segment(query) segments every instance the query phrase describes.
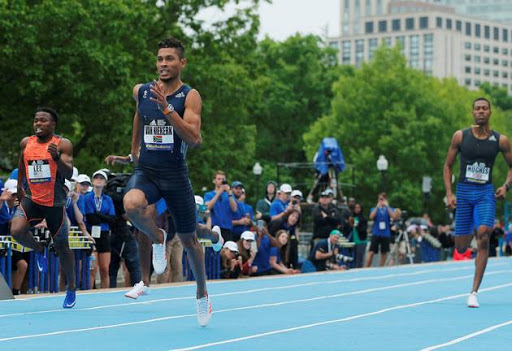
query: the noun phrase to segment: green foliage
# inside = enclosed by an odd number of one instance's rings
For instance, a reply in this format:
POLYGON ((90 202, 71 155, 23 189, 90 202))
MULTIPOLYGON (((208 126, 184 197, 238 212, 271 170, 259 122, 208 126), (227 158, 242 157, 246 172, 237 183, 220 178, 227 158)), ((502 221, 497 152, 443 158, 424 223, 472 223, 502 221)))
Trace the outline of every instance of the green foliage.
MULTIPOLYGON (((399 49, 389 49, 382 47, 376 51, 374 60, 352 74, 342 75, 334 86, 334 96, 331 112, 313 123, 309 131, 303 135, 307 156, 312 157, 321 139, 327 136, 333 136, 340 142, 347 162, 353 164, 355 168, 356 195, 368 207, 374 205, 377 194, 380 190, 381 176, 376 167, 376 161, 381 154, 386 156, 389 162, 389 169, 386 176, 388 189, 391 204, 418 214, 423 210, 422 177, 429 176, 433 178, 432 194, 427 207, 439 218, 443 217, 444 206, 442 200, 445 193, 442 177, 442 172, 447 150, 454 131, 471 125, 471 103, 480 93, 467 91, 451 79, 441 80, 426 76, 422 72, 409 68, 399 49)), ((501 115, 497 111, 495 118, 501 120, 501 115)))

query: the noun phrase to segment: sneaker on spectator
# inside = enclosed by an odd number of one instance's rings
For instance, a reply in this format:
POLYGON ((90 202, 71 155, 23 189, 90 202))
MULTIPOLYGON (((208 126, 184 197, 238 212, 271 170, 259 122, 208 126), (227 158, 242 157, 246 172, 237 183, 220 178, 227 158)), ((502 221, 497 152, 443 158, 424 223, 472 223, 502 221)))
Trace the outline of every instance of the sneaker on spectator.
POLYGON ((47 272, 48 264, 46 256, 46 252, 42 252, 44 253, 36 253, 35 256, 36 261, 38 270, 42 273, 46 273, 47 272))
POLYGON ((468 307, 473 308, 478 308, 479 306, 478 300, 477 297, 477 292, 472 292, 469 296, 467 301, 468 307))
POLYGON ((219 252, 222 248, 224 243, 224 240, 221 234, 221 230, 219 226, 215 226, 212 228, 212 232, 214 232, 218 234, 219 238, 217 242, 215 243, 212 242, 212 247, 215 252, 219 252))
POLYGON ((207 296, 197 299, 196 298, 197 308, 197 318, 199 325, 203 327, 207 326, 211 317, 212 311, 212 306, 208 296, 207 296))
POLYGON ((125 293, 125 297, 136 299, 140 296, 143 295, 148 295, 149 293, 149 287, 145 286, 143 281, 138 282, 140 283, 135 284, 131 290, 125 293))
POLYGON ((76 302, 76 290, 67 290, 65 299, 63 303, 63 308, 72 308, 75 306, 76 302))
POLYGON ((166 248, 167 233, 163 229, 159 228, 163 233, 163 244, 152 244, 153 251, 152 258, 153 267, 156 274, 162 274, 165 270, 167 265, 166 248))

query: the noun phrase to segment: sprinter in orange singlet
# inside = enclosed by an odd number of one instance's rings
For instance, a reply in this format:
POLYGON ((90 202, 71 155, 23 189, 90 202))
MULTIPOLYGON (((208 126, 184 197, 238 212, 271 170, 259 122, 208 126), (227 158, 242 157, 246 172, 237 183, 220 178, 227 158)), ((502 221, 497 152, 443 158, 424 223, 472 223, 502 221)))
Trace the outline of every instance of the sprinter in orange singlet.
POLYGON ((71 141, 54 134, 58 118, 56 111, 47 107, 41 107, 36 110, 33 126, 35 135, 23 138, 20 144, 21 150, 18 168, 18 196, 20 204, 11 223, 11 234, 21 245, 35 250, 38 269, 42 272, 47 272, 47 262, 44 252, 44 244, 35 240, 29 231, 31 225, 45 220, 53 239, 53 244, 60 258, 65 275, 68 283, 66 297, 63 304, 63 308, 72 308, 76 303, 75 267, 73 254, 69 247, 68 236, 68 224, 66 219, 65 208, 67 193, 63 180, 72 178, 73 168, 73 153, 71 141))

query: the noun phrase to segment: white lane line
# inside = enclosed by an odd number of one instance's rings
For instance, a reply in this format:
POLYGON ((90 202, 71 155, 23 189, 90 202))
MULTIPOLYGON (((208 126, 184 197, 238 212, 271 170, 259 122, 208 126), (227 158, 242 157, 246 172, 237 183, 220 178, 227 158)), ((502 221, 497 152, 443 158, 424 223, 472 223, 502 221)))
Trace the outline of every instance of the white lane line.
MULTIPOLYGON (((225 344, 234 343, 246 340, 260 338, 271 335, 286 333, 298 330, 307 329, 320 326, 350 321, 363 318, 377 315, 392 311, 410 308, 414 308, 420 306, 468 296, 469 294, 465 293, 419 302, 410 304, 400 305, 376 311, 352 316, 339 319, 331 320, 293 327, 291 328, 275 330, 263 333, 225 340, 198 345, 177 349, 172 349, 169 351, 185 351, 201 349, 225 344)), ((479 290, 480 292, 484 292, 496 290, 512 286, 512 283, 510 283, 479 290)))
MULTIPOLYGON (((227 309, 214 311, 214 313, 221 313, 252 309, 256 309, 286 305, 307 302, 353 295, 359 295, 372 292, 388 290, 424 284, 435 283, 459 280, 470 278, 473 276, 471 275, 454 278, 432 279, 410 283, 401 284, 350 292, 324 296, 320 296, 306 299, 292 300, 281 302, 247 306, 227 309)), ((47 336, 75 333, 97 330, 108 329, 126 326, 142 324, 195 316, 195 314, 188 314, 186 315, 180 315, 156 318, 147 320, 108 325, 94 327, 75 329, 63 330, 45 333, 24 335, 4 338, 0 338, 0 342, 21 339, 35 338, 47 336)), ((489 275, 505 273, 510 273, 509 270, 490 272, 489 275)), ((467 296, 468 293, 456 296, 467 296)))
MULTIPOLYGON (((439 270, 434 269, 416 272, 391 274, 380 276, 364 277, 327 281, 313 282, 275 287, 261 288, 256 289, 230 292, 209 295, 212 297, 219 297, 245 294, 268 291, 278 290, 293 289, 301 287, 330 284, 365 281, 389 279, 388 278, 414 276, 439 271, 439 270)), ((73 311, 87 311, 138 305, 147 305, 155 303, 164 302, 183 300, 191 300, 195 298, 193 295, 183 297, 177 297, 151 300, 147 301, 142 301, 113 304, 107 305, 103 305, 85 308, 77 308, 73 311)), ((42 314, 51 313, 67 313, 70 311, 61 308, 49 310, 13 313, 0 315, 0 318, 42 314)), ((442 271, 458 271, 472 269, 472 267, 459 268, 445 269, 442 271)))
MULTIPOLYGON (((465 265, 471 261, 444 261, 440 262, 401 265, 390 267, 373 267, 365 268, 364 271, 371 271, 373 272, 385 270, 405 270, 409 268, 428 267, 432 267, 452 265, 465 265)), ((268 277, 260 277, 248 279, 228 280, 209 280, 207 285, 230 284, 238 284, 251 283, 257 281, 278 280, 304 278, 305 274, 298 274, 296 275, 287 275, 268 277)), ((38 299, 43 299, 60 298, 64 296, 64 292, 50 295, 25 297, 16 299, 4 300, 0 300, 0 304, 5 303, 27 302, 38 299)), ((93 295, 98 294, 122 294, 126 289, 109 289, 104 291, 79 292, 79 296, 93 295)), ((306 276, 311 277, 316 275, 320 276, 329 275, 344 275, 356 273, 361 273, 358 269, 339 272, 324 272, 308 273, 306 276)), ((473 265, 447 269, 442 268, 417 271, 413 274, 420 274, 436 271, 453 271, 467 269, 474 269, 473 265)), ((179 285, 163 286, 151 287, 152 290, 175 289, 194 286, 195 282, 193 281, 189 283, 184 282, 179 285)), ((500 258, 500 262, 491 264, 491 261, 497 261, 497 259, 490 258, 487 268, 492 268, 509 264, 504 260, 510 260, 507 258, 500 258)), ((401 274, 411 274, 413 273, 398 273, 401 274)))
POLYGON ((430 346, 421 350, 422 351, 430 351, 453 345, 474 337, 490 332, 499 328, 507 326, 512 324, 512 320, 506 322, 489 327, 463 336, 445 343, 436 345, 430 346))

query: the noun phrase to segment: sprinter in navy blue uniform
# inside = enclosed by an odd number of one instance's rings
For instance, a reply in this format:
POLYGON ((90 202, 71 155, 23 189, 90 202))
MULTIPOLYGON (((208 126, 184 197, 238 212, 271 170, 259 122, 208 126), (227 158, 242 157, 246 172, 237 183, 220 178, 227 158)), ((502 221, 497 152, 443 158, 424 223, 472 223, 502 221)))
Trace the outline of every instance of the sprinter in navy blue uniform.
POLYGON ((488 260, 489 240, 494 225, 496 200, 503 200, 512 183, 512 154, 509 140, 504 136, 490 129, 489 120, 492 112, 490 102, 484 98, 478 98, 473 103, 473 111, 474 125, 470 128, 456 131, 453 136, 444 167, 443 177, 446 190, 447 206, 456 210, 456 229, 454 259, 470 258, 470 252, 468 248, 473 237, 473 228, 477 228, 477 255, 475 261, 475 272, 472 290, 468 300, 468 307, 478 308, 477 292, 480 286, 488 260), (492 182, 492 171, 495 159, 499 152, 502 152, 509 167, 506 182, 495 191, 492 182), (460 171, 457 186, 457 200, 451 190, 452 168, 458 153, 460 153, 460 171))
POLYGON ((153 264, 155 272, 159 274, 165 270, 167 262, 165 247, 167 233, 156 226, 153 215, 155 211, 154 205, 160 198, 164 198, 175 224, 177 233, 187 251, 187 256, 197 283, 197 315, 200 326, 207 326, 211 313, 211 304, 207 295, 204 254, 196 234, 196 206, 192 187, 186 162, 187 147, 198 147, 202 144, 201 129, 201 119, 202 103, 199 93, 181 81, 181 71, 186 67, 185 49, 181 42, 174 38, 168 38, 161 41, 158 46, 156 66, 159 76, 158 81, 136 85, 133 90, 133 96, 137 104, 133 124, 131 155, 136 167, 133 175, 127 186, 127 192, 124 198, 124 207, 129 220, 142 232, 149 236, 153 242, 153 264))

